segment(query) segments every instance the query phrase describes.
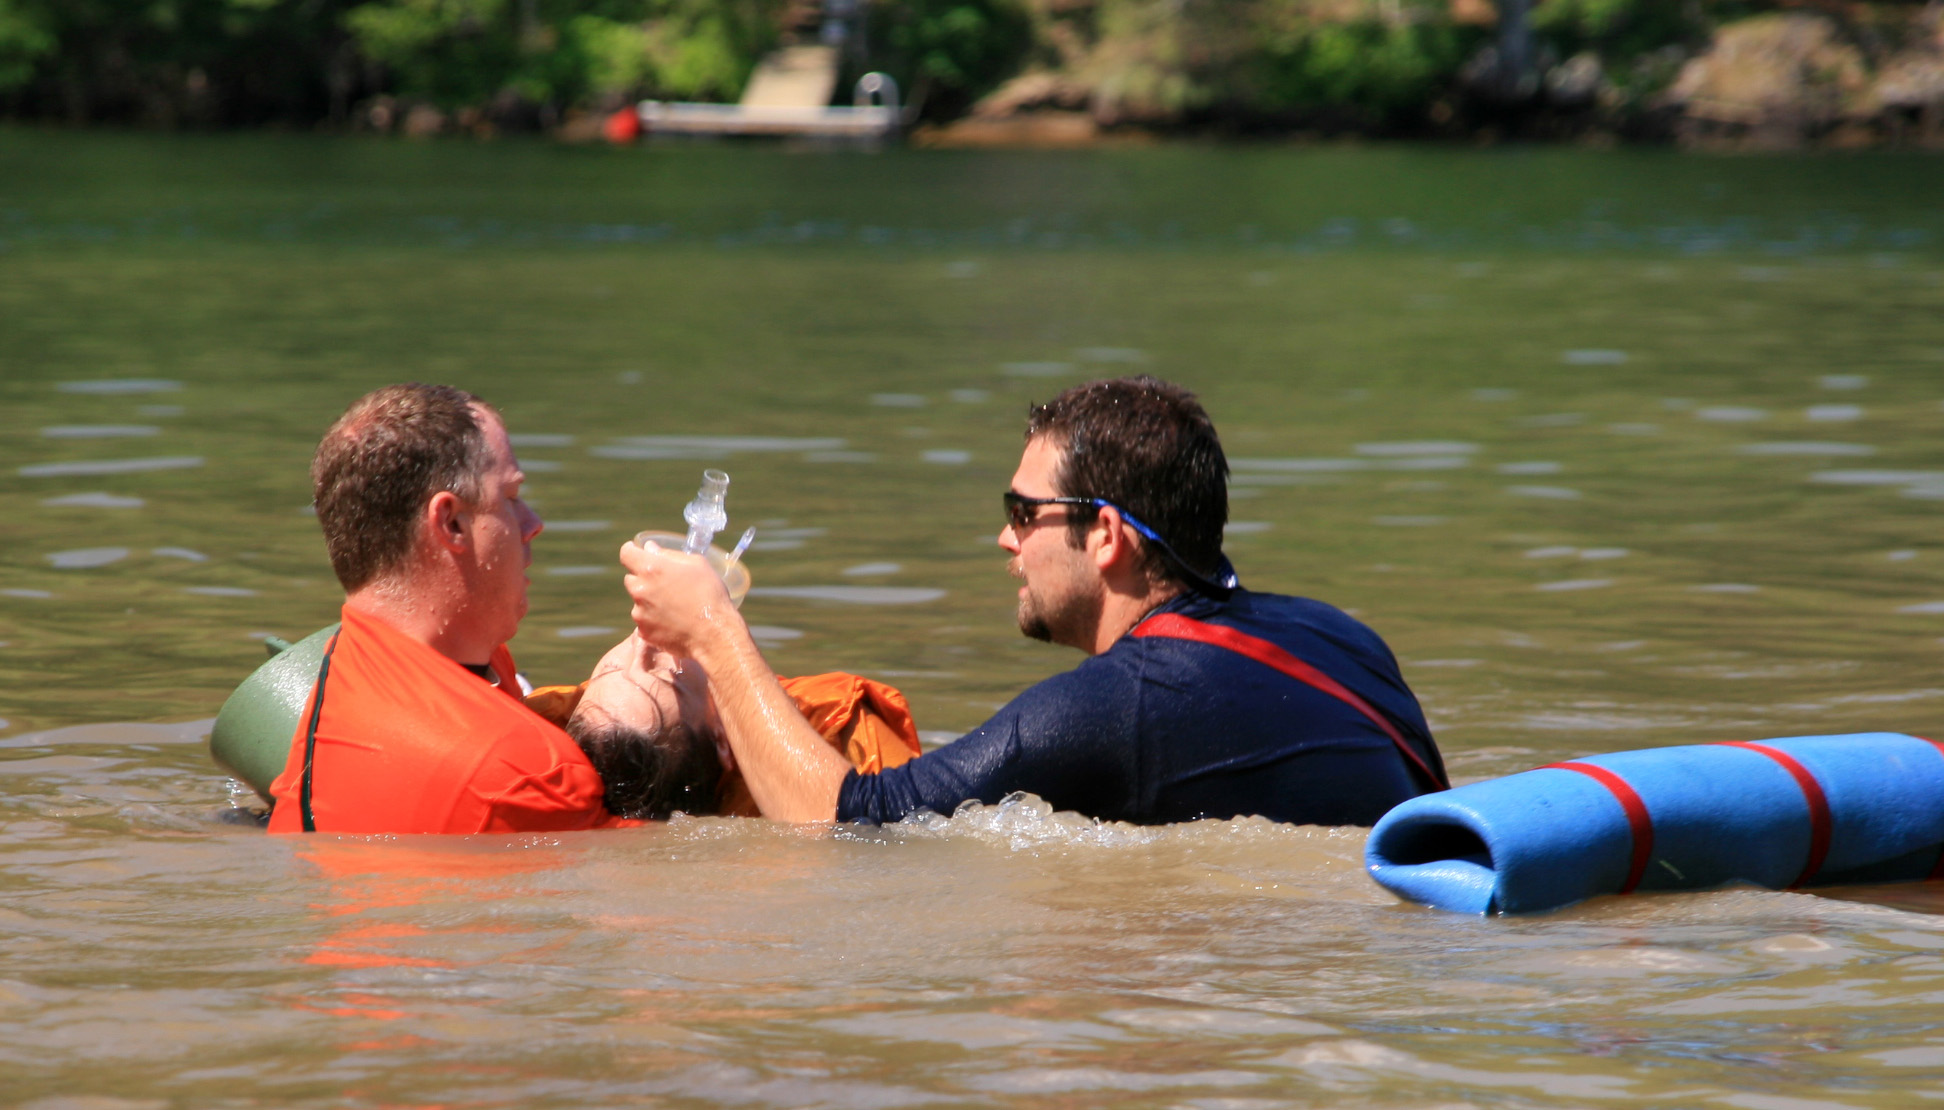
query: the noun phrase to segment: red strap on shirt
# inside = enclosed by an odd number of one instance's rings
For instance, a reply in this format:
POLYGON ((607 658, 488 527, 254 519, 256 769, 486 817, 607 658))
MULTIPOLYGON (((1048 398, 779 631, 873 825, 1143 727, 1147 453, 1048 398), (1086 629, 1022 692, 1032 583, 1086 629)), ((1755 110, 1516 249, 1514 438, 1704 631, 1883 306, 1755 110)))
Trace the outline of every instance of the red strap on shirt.
POLYGON ((1413 749, 1393 723, 1356 694, 1278 645, 1231 628, 1170 613, 1151 617, 1132 631, 1132 636, 1182 639, 1219 647, 1250 658, 1335 698, 1357 711, 1387 735, 1402 754, 1440 789, 1449 789, 1448 780, 1438 773, 1413 749))

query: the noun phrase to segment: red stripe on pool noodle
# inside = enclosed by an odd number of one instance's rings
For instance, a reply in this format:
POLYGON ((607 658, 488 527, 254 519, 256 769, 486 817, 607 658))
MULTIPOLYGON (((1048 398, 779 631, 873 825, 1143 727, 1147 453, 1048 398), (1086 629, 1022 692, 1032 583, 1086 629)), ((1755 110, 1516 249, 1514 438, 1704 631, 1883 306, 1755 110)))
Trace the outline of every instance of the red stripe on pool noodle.
POLYGON ((1137 637, 1157 637, 1183 639, 1217 646, 1240 654, 1279 671, 1347 704, 1368 719, 1387 735, 1402 754, 1424 774, 1427 780, 1443 789, 1449 789, 1448 781, 1438 775, 1410 745, 1391 722, 1356 694, 1276 644, 1227 627, 1199 621, 1176 614, 1162 614, 1143 623, 1131 633, 1137 637))
MULTIPOLYGON (((1940 850, 1939 859, 1927 877, 1930 880, 1944 879, 1944 850, 1940 850)), ((1944 754, 1944 743, 1926 738, 1916 737, 1938 748, 1940 754, 1944 754)))
POLYGON ((1832 823, 1826 796, 1814 776, 1799 761, 1781 751, 1756 742, 1721 742, 1721 746, 1732 746, 1757 752, 1772 759, 1793 777, 1801 790, 1809 810, 1811 839, 1807 860, 1801 874, 1789 885, 1790 889, 1801 887, 1819 872, 1827 854, 1832 834, 1832 823))
POLYGON ((1643 801, 1634 789, 1620 776, 1602 767, 1577 761, 1571 761, 1548 765, 1538 769, 1563 769, 1586 775, 1603 785, 1621 805, 1629 823, 1632 840, 1632 858, 1628 877, 1619 893, 1628 894, 1635 890, 1643 878, 1653 848, 1653 829, 1650 815, 1643 801))

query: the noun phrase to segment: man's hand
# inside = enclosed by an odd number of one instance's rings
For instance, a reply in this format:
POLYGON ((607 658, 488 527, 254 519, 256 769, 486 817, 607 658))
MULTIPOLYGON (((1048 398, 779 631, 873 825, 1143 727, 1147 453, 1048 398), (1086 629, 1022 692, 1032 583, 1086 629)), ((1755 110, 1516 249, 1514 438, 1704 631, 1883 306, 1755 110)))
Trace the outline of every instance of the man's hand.
POLYGON ((639 548, 630 542, 621 548, 621 562, 630 572, 623 581, 633 604, 632 616, 643 639, 675 654, 695 659, 707 672, 730 747, 758 806, 766 818, 790 822, 826 822, 833 819, 842 782, 850 771, 850 763, 815 732, 779 684, 752 640, 716 574, 700 556, 639 548))
POLYGON ((621 546, 620 561, 628 571, 623 583, 633 603, 631 615, 643 639, 682 657, 698 657, 697 642, 723 636, 741 621, 719 577, 701 556, 642 547, 630 541, 621 546))

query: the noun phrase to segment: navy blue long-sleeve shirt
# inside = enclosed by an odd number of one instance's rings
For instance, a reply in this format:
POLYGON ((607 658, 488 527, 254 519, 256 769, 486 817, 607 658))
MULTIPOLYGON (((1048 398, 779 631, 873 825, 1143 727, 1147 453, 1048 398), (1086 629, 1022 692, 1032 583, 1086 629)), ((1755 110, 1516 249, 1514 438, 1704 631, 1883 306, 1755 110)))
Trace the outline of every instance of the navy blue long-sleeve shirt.
POLYGON ((1171 613, 1274 644, 1355 695, 1389 722, 1416 756, 1407 755, 1382 728, 1344 700, 1239 652, 1215 644, 1132 632, 1080 666, 1030 687, 979 728, 942 748, 875 775, 850 774, 841 785, 838 820, 890 822, 924 809, 949 815, 965 799, 993 803, 1016 790, 1037 794, 1057 808, 1112 820, 1151 823, 1256 815, 1293 823, 1369 825, 1400 801, 1439 787, 1443 765, 1422 713, 1387 646, 1370 628, 1321 601, 1237 590, 1226 601, 1189 593, 1158 607, 1143 623, 1171 613))

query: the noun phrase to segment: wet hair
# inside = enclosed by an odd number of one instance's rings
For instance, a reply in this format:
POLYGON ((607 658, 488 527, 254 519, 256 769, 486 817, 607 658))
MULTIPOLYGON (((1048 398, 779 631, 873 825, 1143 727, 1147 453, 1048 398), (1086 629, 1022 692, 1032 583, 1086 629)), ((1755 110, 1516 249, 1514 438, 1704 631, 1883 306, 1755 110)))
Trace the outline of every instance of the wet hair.
MULTIPOLYGON (((1228 517, 1227 491, 1228 465, 1212 421, 1191 392, 1156 377, 1142 376, 1082 383, 1029 410, 1026 437, 1029 442, 1043 437, 1063 451, 1056 484, 1059 495, 1105 499, 1155 530, 1196 574, 1211 578, 1221 563, 1223 531, 1228 517)), ((1141 542, 1142 568, 1152 580, 1192 584, 1154 545, 1141 542)), ((1096 514, 1082 508, 1068 517, 1069 543, 1080 548, 1096 514)))
POLYGON ((493 411, 473 394, 447 386, 410 383, 377 389, 354 402, 325 433, 312 460, 311 473, 315 508, 334 573, 347 591, 355 591, 402 565, 412 550, 420 512, 434 494, 449 490, 470 504, 476 502, 492 459, 477 410, 493 411))
POLYGON ((577 716, 570 719, 566 729, 604 780, 606 809, 617 816, 664 821, 676 812, 698 815, 714 814, 718 808, 718 788, 724 771, 712 736, 678 721, 652 730, 610 722, 595 724, 577 716))

